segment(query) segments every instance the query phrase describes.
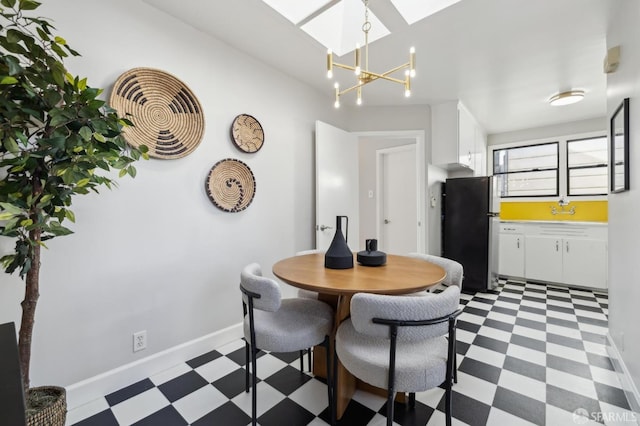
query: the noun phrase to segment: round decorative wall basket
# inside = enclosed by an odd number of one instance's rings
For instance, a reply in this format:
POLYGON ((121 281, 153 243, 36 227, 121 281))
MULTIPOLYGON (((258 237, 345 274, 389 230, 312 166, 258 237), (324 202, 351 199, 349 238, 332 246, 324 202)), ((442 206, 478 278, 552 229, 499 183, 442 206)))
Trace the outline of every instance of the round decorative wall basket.
POLYGON ((233 121, 231 128, 231 136, 234 143, 240 150, 249 153, 257 152, 262 146, 264 142, 264 133, 261 125, 256 118, 247 114, 239 114, 233 121))
POLYGON ((175 77, 163 71, 149 68, 134 68, 122 74, 116 81, 110 97, 110 106, 117 110, 119 115, 127 118, 135 124, 124 129, 124 136, 128 143, 134 146, 147 145, 151 157, 163 159, 174 159, 183 157, 191 153, 201 142, 204 131, 204 115, 198 99, 184 83, 175 77))
POLYGON ((256 185, 254 175, 248 166, 242 161, 235 159, 224 159, 215 164, 209 173, 205 183, 205 187, 207 194, 215 206, 226 212, 238 212, 247 208, 251 203, 254 197, 256 185))

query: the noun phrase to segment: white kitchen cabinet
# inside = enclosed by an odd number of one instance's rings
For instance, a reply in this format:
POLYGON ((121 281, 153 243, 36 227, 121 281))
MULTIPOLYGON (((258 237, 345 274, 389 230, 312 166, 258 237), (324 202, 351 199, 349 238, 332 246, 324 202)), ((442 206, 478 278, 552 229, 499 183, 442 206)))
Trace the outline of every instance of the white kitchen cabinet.
POLYGON ((607 276, 606 277, 607 270, 606 266, 607 262, 607 246, 605 241, 585 238, 581 239, 563 239, 563 282, 572 285, 606 288, 607 276))
POLYGON ((526 278, 528 279, 555 282, 563 282, 563 263, 561 245, 563 239, 552 236, 548 236, 526 235, 526 241, 527 251, 525 264, 526 278))
MULTIPOLYGON (((432 164, 451 170, 463 168, 473 170, 479 167, 482 168, 482 163, 487 163, 485 158, 478 159, 478 154, 486 155, 486 140, 484 133, 468 110, 458 100, 432 106, 432 164)), ((474 173, 479 176, 484 174, 474 173)))
POLYGON ((560 283, 568 285, 607 289, 607 236, 606 226, 572 225, 549 224, 545 225, 530 226, 526 236, 525 275, 527 279, 560 283))
POLYGON ((487 146, 486 135, 484 131, 477 125, 475 129, 474 148, 474 163, 473 168, 474 172, 474 176, 487 176, 487 146))
POLYGON ((520 226, 516 225, 501 225, 499 236, 499 275, 503 276, 525 278, 525 237, 520 226))
POLYGON ((522 277, 528 280, 556 283, 565 285, 603 289, 607 289, 607 224, 591 224, 583 222, 505 222, 500 225, 500 275, 511 277, 522 277))

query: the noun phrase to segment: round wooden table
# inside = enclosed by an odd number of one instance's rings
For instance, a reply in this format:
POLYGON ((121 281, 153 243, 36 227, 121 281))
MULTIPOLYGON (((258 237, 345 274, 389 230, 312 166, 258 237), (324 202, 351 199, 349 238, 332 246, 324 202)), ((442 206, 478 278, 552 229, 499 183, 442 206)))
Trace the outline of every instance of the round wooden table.
MULTIPOLYGON (((352 294, 360 292, 383 294, 406 294, 424 290, 439 283, 445 278, 446 274, 443 268, 423 260, 404 256, 388 255, 386 265, 371 267, 359 265, 354 252, 354 267, 349 269, 330 269, 324 267, 324 253, 290 257, 279 261, 272 268, 274 275, 283 281, 295 287, 318 292, 320 299, 332 305, 336 313, 334 332, 342 321, 349 316, 350 302, 352 294)), ((357 387, 368 387, 353 376, 338 362, 336 390, 337 402, 337 415, 340 419, 357 387)), ((321 376, 326 375, 326 365, 324 365, 323 347, 314 347, 314 374, 321 376)), ((370 386, 369 390, 380 391, 370 386)))

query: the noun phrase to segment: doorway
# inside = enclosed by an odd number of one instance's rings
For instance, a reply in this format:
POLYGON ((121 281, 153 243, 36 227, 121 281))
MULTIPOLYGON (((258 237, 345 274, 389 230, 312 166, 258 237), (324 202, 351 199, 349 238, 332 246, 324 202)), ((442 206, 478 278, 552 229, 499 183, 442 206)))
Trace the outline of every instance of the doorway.
POLYGON ((393 254, 405 255, 412 252, 416 252, 418 248, 418 236, 419 230, 417 194, 417 171, 415 167, 416 149, 415 143, 391 148, 383 149, 376 151, 377 173, 377 185, 379 197, 377 199, 377 232, 380 250, 393 254))

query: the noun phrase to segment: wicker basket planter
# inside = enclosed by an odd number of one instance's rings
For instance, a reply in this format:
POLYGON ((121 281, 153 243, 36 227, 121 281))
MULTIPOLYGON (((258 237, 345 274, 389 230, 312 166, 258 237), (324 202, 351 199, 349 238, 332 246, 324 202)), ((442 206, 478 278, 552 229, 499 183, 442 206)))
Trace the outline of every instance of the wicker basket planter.
MULTIPOLYGON (((27 397, 27 401, 35 401, 37 402, 49 400, 49 403, 37 409, 33 412, 27 411, 27 426, 65 426, 67 409, 66 398, 66 392, 64 388, 55 386, 44 386, 29 389, 27 397)), ((33 405, 28 403, 29 407, 33 405)))

